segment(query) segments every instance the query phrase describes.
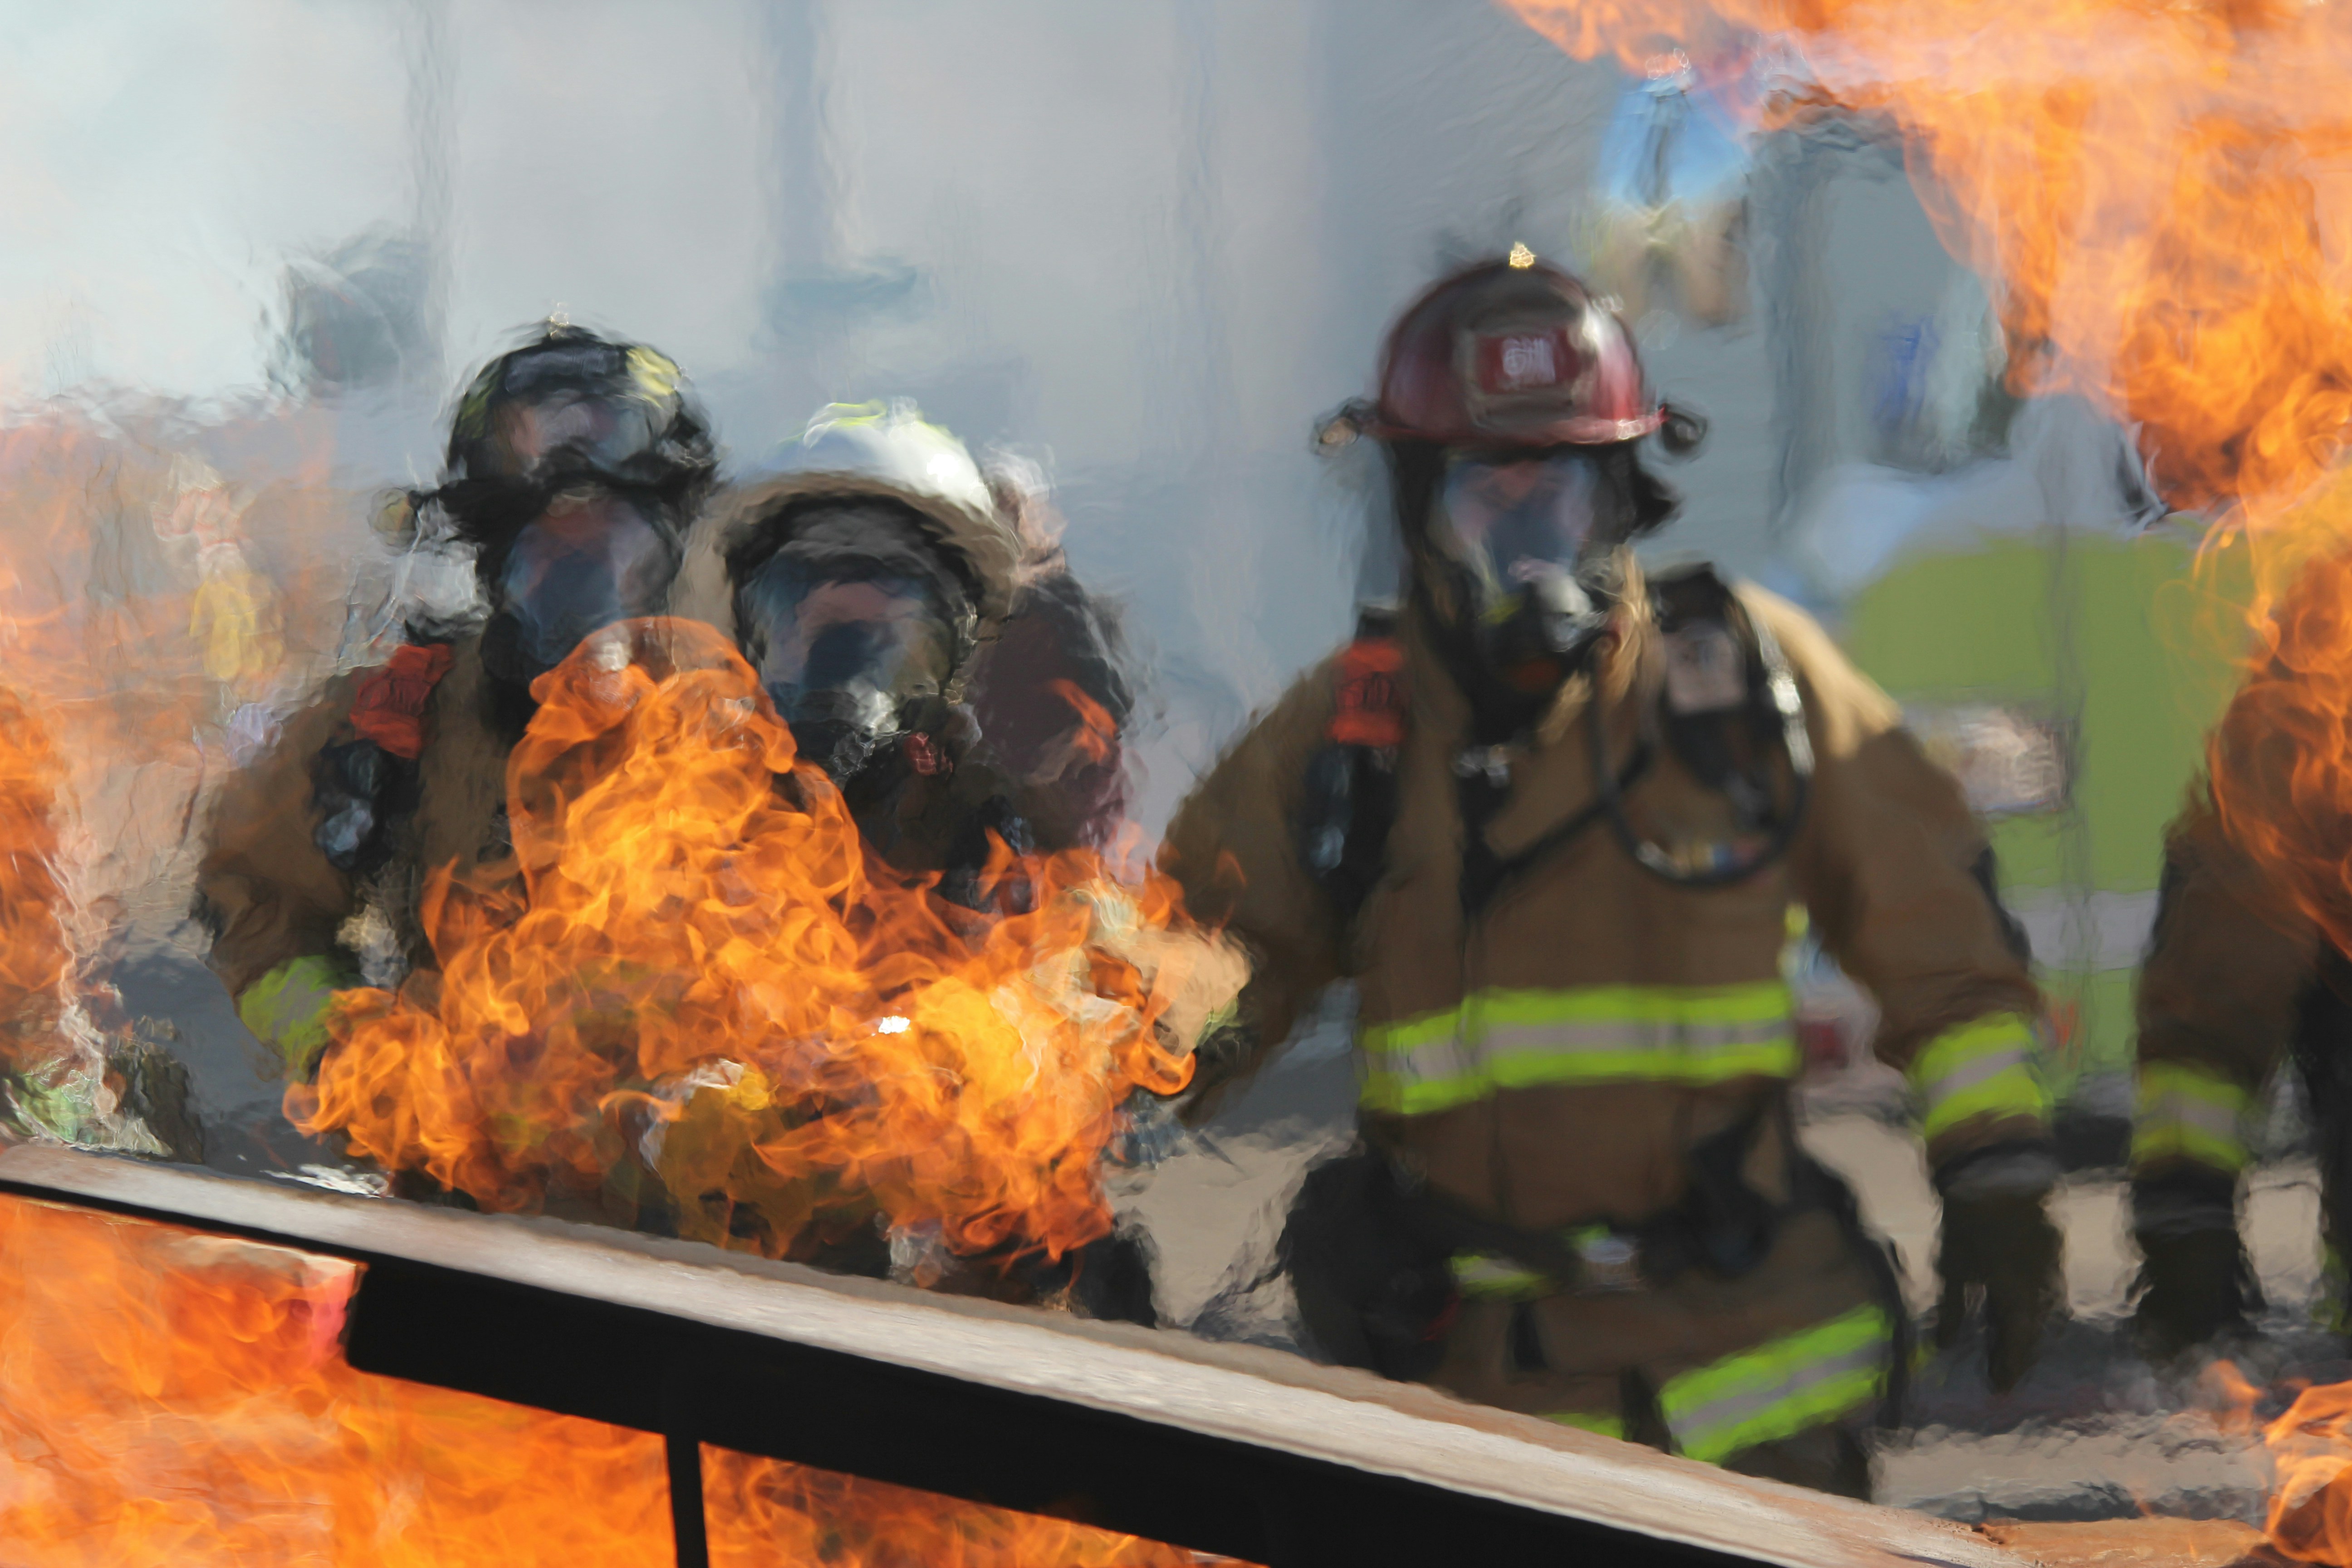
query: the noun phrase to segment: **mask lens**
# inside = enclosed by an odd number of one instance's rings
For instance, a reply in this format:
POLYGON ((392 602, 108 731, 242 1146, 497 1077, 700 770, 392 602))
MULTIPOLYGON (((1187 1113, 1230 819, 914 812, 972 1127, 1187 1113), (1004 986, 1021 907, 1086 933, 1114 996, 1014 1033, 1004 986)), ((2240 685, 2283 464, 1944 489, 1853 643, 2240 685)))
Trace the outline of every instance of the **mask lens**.
POLYGON ((1595 464, 1578 453, 1502 460, 1473 454, 1455 454, 1447 462, 1433 532, 1439 545, 1478 575, 1491 593, 1506 595, 1526 583, 1572 572, 1595 524, 1601 487, 1595 464))
POLYGON ((781 555, 755 573, 740 593, 739 608, 761 680, 787 719, 815 692, 860 693, 885 697, 893 710, 900 700, 937 691, 945 676, 949 638, 919 586, 904 579, 814 581, 781 555))
POLYGON ((522 529, 510 547, 499 580, 499 600, 516 626, 520 648, 533 668, 553 668, 584 638, 608 625, 658 612, 677 566, 677 553, 666 537, 626 504, 606 499, 544 515, 522 529))

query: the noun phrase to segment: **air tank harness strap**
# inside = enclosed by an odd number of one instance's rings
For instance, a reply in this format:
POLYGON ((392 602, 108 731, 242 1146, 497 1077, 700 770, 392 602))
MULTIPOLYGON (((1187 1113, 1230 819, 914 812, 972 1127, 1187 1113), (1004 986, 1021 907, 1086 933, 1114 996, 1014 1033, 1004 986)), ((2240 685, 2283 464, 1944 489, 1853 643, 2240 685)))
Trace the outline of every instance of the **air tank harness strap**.
POLYGON ((1398 612, 1392 605, 1374 603, 1360 606, 1355 637, 1339 659, 1334 706, 1322 745, 1309 760, 1297 833, 1300 861, 1330 899, 1343 921, 1352 922, 1381 876, 1388 839, 1397 811, 1397 762, 1404 733, 1409 694, 1403 678, 1404 654, 1397 634, 1398 612))
POLYGON ((362 676, 356 684, 348 718, 349 737, 329 742, 312 762, 313 805, 319 818, 312 838, 318 848, 337 869, 363 876, 381 864, 389 851, 391 821, 415 808, 418 785, 417 761, 427 742, 426 721, 433 692, 453 666, 454 653, 447 644, 404 644, 383 665, 362 676))
POLYGON ((1464 848, 1458 888, 1465 921, 1475 921, 1507 885, 1603 819, 1608 800, 1630 789, 1645 774, 1654 761, 1654 749, 1644 740, 1593 801, 1574 811, 1526 848, 1507 858, 1496 855, 1488 841, 1485 829, 1509 796, 1509 772, 1497 749, 1465 751, 1455 761, 1458 809, 1462 819, 1464 848))
POLYGON ((1629 818, 1610 758, 1606 718, 1596 703, 1588 716, 1593 773, 1600 784, 1600 805, 1618 840, 1643 868, 1678 886, 1710 889, 1744 880, 1785 856, 1803 823, 1814 763, 1800 688, 1778 641, 1709 568, 1701 566, 1654 580, 1651 592, 1667 656, 1664 721, 1668 744, 1697 781, 1725 795, 1753 831, 1727 843, 1667 847, 1646 838, 1629 818), (1785 803, 1775 803, 1769 752, 1777 749, 1786 766, 1785 803))

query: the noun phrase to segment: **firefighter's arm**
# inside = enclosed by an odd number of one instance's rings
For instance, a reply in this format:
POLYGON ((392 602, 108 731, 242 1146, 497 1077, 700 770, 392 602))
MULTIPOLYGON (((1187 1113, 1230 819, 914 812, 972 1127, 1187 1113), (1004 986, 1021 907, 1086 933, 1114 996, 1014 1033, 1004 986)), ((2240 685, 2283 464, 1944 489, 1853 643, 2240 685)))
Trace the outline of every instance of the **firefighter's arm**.
POLYGON ((276 745, 225 784, 209 814, 195 883, 195 912, 214 936, 207 962, 228 988, 247 1026, 286 1061, 290 1077, 303 1077, 327 1044, 325 1010, 335 991, 357 983, 356 969, 338 942, 338 930, 354 908, 351 879, 330 863, 313 838, 318 820, 310 763, 330 737, 347 700, 337 697, 292 717, 276 745))
POLYGON ((2136 1178, 2187 1165, 2234 1178, 2248 1162, 2243 1120, 2288 1047, 2299 1003, 2316 972, 2320 941, 2312 923, 2226 836, 2209 800, 2199 798, 2168 835, 2158 920, 2137 989, 2138 1092, 2131 1158, 2136 1178))
POLYGON ((1882 1011, 1876 1053, 1907 1076, 1918 1098, 1931 1164, 1940 1169, 1981 1152, 2047 1141, 2050 1107, 2032 1061, 2040 1002, 2019 933, 1997 902, 1990 849, 1953 777, 1929 761, 1901 724, 1897 706, 1840 655, 1817 625, 1768 598, 1759 605, 1800 675, 1817 762, 1809 819, 1797 845, 1795 871, 1815 928, 1842 967, 1871 990, 1882 1011))
POLYGON ((2062 1306, 2061 1238, 2046 1210, 2048 1195, 2061 1172, 2050 1134, 2048 1099, 2033 1062, 2038 1001, 2021 933, 1999 906, 1990 854, 1955 780, 1932 763, 1900 725, 1899 710, 1801 616, 1769 602, 1759 605, 1790 658, 1803 691, 1816 763, 1810 817, 1797 843, 1795 871, 1816 928, 1838 963, 1873 992, 1881 1007, 1878 1055, 1906 1073, 1921 1107, 1923 1134, 1942 1210, 1937 1260, 1943 1289, 1936 1320, 1937 1341, 1951 1346, 1979 1300, 1986 1327, 1988 1379, 1997 1391, 2013 1386, 2031 1366, 2044 1324, 2062 1306))
POLYGON ((1179 807, 1160 853, 1160 868, 1177 880, 1192 917, 1221 931, 1247 965, 1247 982, 1232 1005, 1218 1011, 1196 1057, 1195 1086, 1185 1110, 1195 1121, 1213 1110, 1223 1088, 1253 1072, 1270 1050, 1283 1042, 1319 993, 1342 973, 1344 938, 1328 900, 1300 863, 1296 826, 1308 756, 1322 741, 1332 704, 1332 674, 1320 668, 1299 683, 1235 743, 1179 807))
POLYGON ((2315 974, 2321 940, 2308 919, 2229 838, 2202 790, 2168 836, 2157 923, 2137 990, 2137 1089, 2131 1159, 2133 1231, 2145 1260, 2137 1322, 2147 1349, 2163 1355, 2196 1344, 2242 1321, 2252 1301, 2252 1272, 2237 1228, 2237 1182, 2251 1155, 2245 1137, 2249 1114, 2292 1038, 2296 1009, 2315 974))

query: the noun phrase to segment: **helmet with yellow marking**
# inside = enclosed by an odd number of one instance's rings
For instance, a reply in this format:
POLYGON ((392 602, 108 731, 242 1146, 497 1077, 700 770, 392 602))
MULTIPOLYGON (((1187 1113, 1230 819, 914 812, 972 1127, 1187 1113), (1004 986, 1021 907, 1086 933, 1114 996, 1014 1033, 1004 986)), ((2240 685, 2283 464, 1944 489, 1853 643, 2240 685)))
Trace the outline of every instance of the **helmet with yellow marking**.
POLYGON ((544 493, 580 484, 598 484, 688 509, 698 502, 717 471, 709 422, 676 363, 649 346, 614 341, 561 321, 550 321, 533 340, 493 359, 473 379, 452 416, 441 499, 463 521, 468 491, 536 490, 544 493))

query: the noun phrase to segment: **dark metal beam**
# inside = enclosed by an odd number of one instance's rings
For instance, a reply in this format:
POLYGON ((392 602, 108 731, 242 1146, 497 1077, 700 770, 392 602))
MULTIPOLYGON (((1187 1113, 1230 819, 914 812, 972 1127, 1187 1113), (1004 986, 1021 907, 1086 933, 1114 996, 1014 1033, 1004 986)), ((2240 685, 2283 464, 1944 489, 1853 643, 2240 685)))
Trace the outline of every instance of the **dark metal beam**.
POLYGON ((1802 1568, 2015 1568, 2017 1561, 1956 1526, 1762 1483, 1632 1447, 1266 1351, 922 1292, 617 1232, 373 1201, 49 1149, 0 1152, 0 1189, 350 1258, 366 1266, 345 1341, 354 1367, 662 1434, 670 1444, 684 1564, 700 1520, 695 1445, 702 1442, 1291 1568, 1575 1558, 1685 1565, 1740 1562, 1802 1568))

